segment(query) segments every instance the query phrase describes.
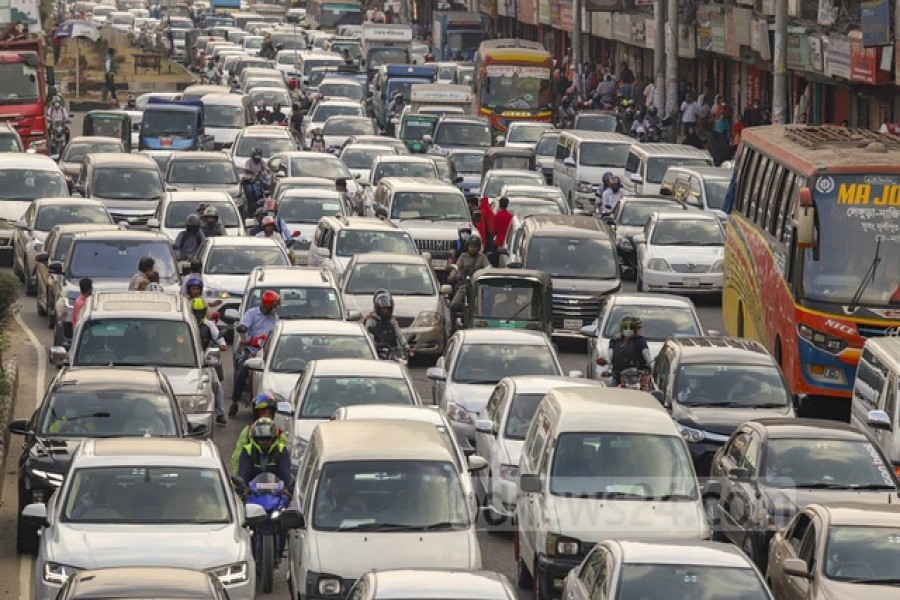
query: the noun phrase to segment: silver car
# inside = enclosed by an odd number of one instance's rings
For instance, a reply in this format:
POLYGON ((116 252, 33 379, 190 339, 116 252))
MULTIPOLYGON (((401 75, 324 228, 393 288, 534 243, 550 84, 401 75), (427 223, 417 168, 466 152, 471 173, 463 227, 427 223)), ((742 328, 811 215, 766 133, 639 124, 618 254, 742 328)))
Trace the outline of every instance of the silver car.
POLYGON ((400 569, 396 570, 373 570, 360 577, 348 596, 357 600, 380 600, 404 598, 418 590, 427 589, 429 599, 438 600, 515 600, 518 596, 506 577, 500 573, 489 571, 462 571, 458 569, 400 569))

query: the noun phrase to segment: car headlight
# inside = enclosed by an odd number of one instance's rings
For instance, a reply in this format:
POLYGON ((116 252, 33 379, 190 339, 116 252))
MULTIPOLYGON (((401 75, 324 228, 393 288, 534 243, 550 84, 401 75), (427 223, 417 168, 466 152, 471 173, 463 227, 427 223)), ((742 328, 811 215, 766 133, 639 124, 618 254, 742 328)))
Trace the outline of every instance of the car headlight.
POLYGON ((222 290, 208 289, 204 289, 204 295, 209 298, 217 298, 226 299, 231 296, 230 292, 222 290))
POLYGON ((671 269, 667 261, 663 259, 659 258, 649 260, 648 263, 647 268, 651 270, 658 271, 670 271, 671 269))
POLYGON ((616 242, 618 247, 628 250, 632 250, 633 246, 632 242, 630 238, 623 237, 621 238, 617 238, 616 242))
POLYGON ((454 402, 448 402, 446 413, 449 420, 466 424, 475 425, 471 415, 466 410, 466 409, 454 402))
POLYGON ((501 463, 499 472, 500 478, 506 480, 515 481, 518 475, 518 465, 502 464, 501 463))
POLYGON ((723 270, 723 260, 717 260, 710 268, 710 272, 715 273, 721 273, 723 270))
POLYGON ((205 412, 210 400, 209 396, 203 395, 180 395, 182 396, 177 396, 178 404, 185 413, 190 413, 205 412))
POLYGON ((63 475, 58 473, 35 469, 31 469, 30 472, 33 476, 46 482, 55 487, 59 487, 63 480, 63 475))
POLYGON ((590 193, 594 191, 593 185, 591 183, 583 181, 578 181, 576 190, 581 193, 590 193))
POLYGON ((318 580, 317 590, 320 595, 336 595, 341 593, 341 582, 339 578, 327 577, 318 580))
POLYGON ((545 549, 547 555, 553 556, 557 555, 566 556, 574 556, 579 554, 580 546, 580 542, 576 539, 549 532, 547 535, 545 549))
POLYGON ((209 569, 219 580, 225 586, 243 583, 248 580, 248 566, 247 562, 240 562, 209 569))
POLYGON ((684 438, 687 443, 699 443, 706 439, 706 435, 704 431, 697 429, 684 426, 678 423, 676 423, 677 428, 684 438))
POLYGON ((292 461, 299 461, 302 457, 308 445, 308 440, 298 436, 294 436, 291 442, 290 452, 292 461))
POLYGON ((441 317, 439 313, 432 311, 422 311, 417 317, 413 325, 415 327, 435 327, 439 325, 441 320, 441 317))
POLYGON ((68 579, 78 571, 83 569, 67 565, 51 562, 47 562, 43 564, 42 574, 43 580, 48 583, 59 585, 65 584, 68 579))

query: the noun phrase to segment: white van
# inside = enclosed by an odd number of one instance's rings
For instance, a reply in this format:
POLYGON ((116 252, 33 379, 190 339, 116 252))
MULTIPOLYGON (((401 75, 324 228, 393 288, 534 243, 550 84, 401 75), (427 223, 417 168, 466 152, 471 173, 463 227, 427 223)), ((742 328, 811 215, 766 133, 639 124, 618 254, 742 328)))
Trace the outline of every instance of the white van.
POLYGON ((206 134, 213 136, 216 150, 230 148, 233 144, 238 134, 246 126, 255 124, 255 113, 247 96, 243 94, 229 93, 214 93, 204 95, 200 99, 204 109, 204 126, 206 134))
POLYGON ((678 429, 662 405, 645 392, 615 388, 559 388, 549 392, 539 406, 526 434, 519 466, 519 493, 516 504, 517 530, 516 558, 520 587, 536 587, 536 597, 554 597, 562 587, 567 573, 578 565, 588 551, 600 540, 622 537, 633 539, 708 539, 709 531, 697 480, 688 449, 678 429))
POLYGON ((896 328, 884 337, 869 338, 865 343, 858 366, 851 399, 851 424, 869 432, 875 439, 888 459, 892 462, 895 474, 900 473, 900 421, 898 413, 898 404, 900 404, 900 328, 896 328))
POLYGON ((635 142, 631 137, 616 133, 575 130, 561 132, 557 143, 553 171, 553 183, 561 189, 571 208, 581 207, 588 210, 594 204, 598 187, 602 185, 602 177, 607 171, 623 179, 628 151, 635 142))
POLYGON ((297 476, 295 495, 305 522, 303 527, 290 535, 289 570, 292 597, 344 597, 362 574, 373 569, 422 568, 481 569, 482 563, 475 527, 475 514, 466 499, 454 449, 433 424, 409 420, 374 419, 331 421, 318 425, 312 435, 297 476))
POLYGON ((625 176, 622 180, 622 184, 628 194, 639 194, 654 195, 659 194, 662 181, 670 167, 679 166, 713 166, 713 160, 708 151, 681 144, 653 143, 637 143, 632 145, 625 164, 625 176))

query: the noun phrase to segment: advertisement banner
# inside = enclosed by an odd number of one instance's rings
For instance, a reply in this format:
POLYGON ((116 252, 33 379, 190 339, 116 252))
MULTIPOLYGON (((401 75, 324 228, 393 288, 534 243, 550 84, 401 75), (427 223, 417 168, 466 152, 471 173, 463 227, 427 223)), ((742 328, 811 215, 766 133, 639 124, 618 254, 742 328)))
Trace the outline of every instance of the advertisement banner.
POLYGON ((626 13, 614 13, 612 18, 613 36, 612 34, 613 39, 626 43, 631 43, 631 15, 626 13))
POLYGON ((849 80, 850 78, 850 42, 847 36, 836 34, 831 34, 824 40, 825 44, 824 71, 826 76, 833 77, 838 77, 849 80))
POLYGON ((725 24, 724 53, 728 56, 739 59, 740 57, 740 44, 738 40, 737 29, 737 23, 733 11, 730 7, 724 14, 725 24))
POLYGON ((591 23, 593 35, 605 40, 613 39, 612 18, 614 13, 606 12, 600 12, 591 14, 591 23))
POLYGON ((809 70, 821 73, 823 72, 823 38, 819 35, 812 35, 807 38, 808 46, 808 52, 809 70))
POLYGON ((884 46, 891 44, 891 27, 890 10, 888 0, 873 0, 860 3, 860 19, 862 30, 862 42, 864 47, 884 46))
POLYGON ((517 4, 517 19, 521 22, 530 25, 538 25, 536 0, 514 0, 517 4))
POLYGON ((641 47, 645 46, 646 35, 645 24, 645 18, 639 15, 633 15, 631 21, 631 43, 637 46, 641 47))
POLYGON ((28 26, 29 33, 40 33, 42 29, 38 0, 0 0, 0 26, 5 27, 10 24, 17 21, 28 26))
POLYGON ((571 3, 563 1, 559 6, 559 19, 558 24, 554 24, 554 27, 572 33, 573 29, 573 8, 571 3))
POLYGON ((817 19, 817 23, 820 25, 832 25, 834 22, 835 11, 831 0, 819 0, 817 19))
POLYGON ((806 70, 809 64, 808 55, 807 30, 804 28, 789 28, 787 38, 787 66, 792 69, 797 70, 806 70))
POLYGON ((758 54, 762 60, 768 61, 772 59, 769 32, 769 23, 764 19, 755 18, 751 21, 750 30, 750 48, 758 54))
POLYGON ((551 24, 551 17, 550 0, 537 0, 538 4, 538 18, 540 24, 549 25, 551 24))
POLYGON ((763 102, 764 84, 767 75, 766 71, 748 65, 747 70, 747 75, 746 94, 744 106, 751 106, 756 102, 763 102))
POLYGON ((856 30, 851 32, 849 36, 850 48, 850 80, 861 83, 872 84, 887 83, 886 72, 879 70, 880 48, 864 46, 862 31, 856 30))

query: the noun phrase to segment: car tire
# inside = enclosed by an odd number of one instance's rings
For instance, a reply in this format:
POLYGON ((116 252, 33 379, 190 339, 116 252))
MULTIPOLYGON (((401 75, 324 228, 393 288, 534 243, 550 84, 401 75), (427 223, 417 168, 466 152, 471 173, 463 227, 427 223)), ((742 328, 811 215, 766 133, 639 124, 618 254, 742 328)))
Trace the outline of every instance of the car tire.
POLYGON ((30 272, 26 267, 25 271, 27 275, 24 275, 25 289, 26 295, 33 297, 37 295, 37 290, 36 273, 30 272))
POLYGON ((534 584, 534 580, 532 576, 529 572, 524 561, 521 557, 518 560, 516 572, 518 587, 523 590, 528 590, 533 588, 534 584))
POLYGON ((13 271, 19 280, 23 282, 25 281, 24 271, 19 267, 19 263, 14 255, 13 260, 13 271))
POLYGON ((48 315, 46 297, 44 294, 44 301, 42 307, 41 296, 38 292, 35 296, 36 311, 38 316, 45 317, 48 315))
POLYGON ((541 593, 541 585, 540 576, 537 563, 536 557, 533 563, 533 574, 532 581, 533 579, 532 594, 532 600, 543 600, 543 597, 541 593))

